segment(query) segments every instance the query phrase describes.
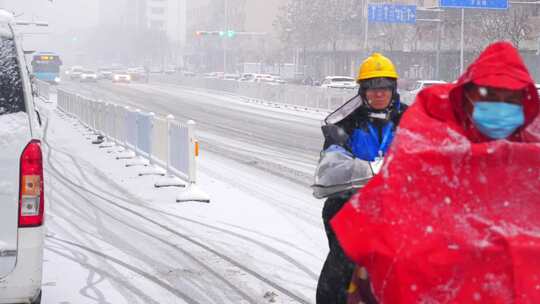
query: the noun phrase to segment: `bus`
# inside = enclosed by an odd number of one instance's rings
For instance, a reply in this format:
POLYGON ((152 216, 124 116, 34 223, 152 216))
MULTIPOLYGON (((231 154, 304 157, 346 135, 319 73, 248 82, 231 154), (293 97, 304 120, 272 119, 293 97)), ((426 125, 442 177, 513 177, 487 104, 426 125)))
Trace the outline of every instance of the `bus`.
POLYGON ((60 69, 62 62, 57 54, 49 52, 41 52, 33 55, 31 63, 33 73, 37 79, 53 84, 59 84, 60 80, 60 69))

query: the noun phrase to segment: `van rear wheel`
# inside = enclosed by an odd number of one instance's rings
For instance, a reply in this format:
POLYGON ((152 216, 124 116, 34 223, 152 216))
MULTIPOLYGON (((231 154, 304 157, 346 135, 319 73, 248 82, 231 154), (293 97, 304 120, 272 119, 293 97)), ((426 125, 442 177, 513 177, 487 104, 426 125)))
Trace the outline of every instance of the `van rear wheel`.
POLYGON ((42 290, 40 290, 39 294, 33 302, 30 303, 32 304, 41 304, 42 292, 42 290))

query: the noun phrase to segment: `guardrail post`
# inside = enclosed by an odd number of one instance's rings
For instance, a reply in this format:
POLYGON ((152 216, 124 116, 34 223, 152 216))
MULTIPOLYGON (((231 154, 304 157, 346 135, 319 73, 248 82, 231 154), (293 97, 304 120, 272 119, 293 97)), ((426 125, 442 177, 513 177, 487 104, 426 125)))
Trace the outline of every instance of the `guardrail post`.
POLYGON ((123 146, 126 147, 126 150, 129 146, 127 140, 127 129, 128 131, 127 124, 127 117, 129 110, 130 112, 130 107, 128 106, 124 106, 123 116, 124 128, 123 133, 122 131, 123 139, 122 137, 123 146))
POLYGON ((171 168, 171 123, 175 118, 172 114, 168 114, 166 118, 167 122, 167 149, 166 166, 167 176, 171 176, 172 175, 171 168))
POLYGON ((139 114, 141 111, 140 109, 136 109, 135 112, 136 112, 135 119, 135 129, 136 127, 135 134, 135 153, 137 157, 140 156, 139 147, 139 138, 138 134, 139 122, 139 114))
POLYGON ((191 120, 190 119, 187 123, 188 128, 189 148, 190 157, 189 160, 189 183, 193 184, 196 183, 197 176, 196 175, 196 159, 198 155, 198 143, 195 138, 195 129, 196 125, 195 121, 191 120))
POLYGON ((188 129, 188 140, 190 157, 189 166, 189 180, 188 187, 177 196, 176 201, 179 202, 194 201, 201 202, 210 203, 210 197, 196 185, 197 176, 196 175, 196 160, 198 153, 198 143, 195 138, 195 129, 196 123, 190 119, 187 123, 188 129))
POLYGON ((150 135, 149 137, 150 141, 149 140, 148 156, 150 165, 154 165, 153 154, 153 149, 152 151, 153 145, 153 141, 154 139, 152 135, 153 135, 154 122, 155 114, 154 112, 150 112, 149 114, 150 118, 150 128, 148 131, 150 135))
POLYGON ((117 118, 118 112, 117 113, 118 106, 115 104, 111 104, 112 122, 112 139, 116 146, 117 145, 119 144, 118 139, 118 135, 117 122, 118 122, 117 118))

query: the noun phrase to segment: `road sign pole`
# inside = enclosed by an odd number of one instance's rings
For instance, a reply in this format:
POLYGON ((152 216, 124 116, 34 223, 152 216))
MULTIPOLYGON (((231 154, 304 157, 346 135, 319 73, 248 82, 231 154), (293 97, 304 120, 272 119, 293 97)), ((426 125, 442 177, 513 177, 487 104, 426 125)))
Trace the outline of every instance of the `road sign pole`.
POLYGON ((464 19, 465 11, 462 7, 461 12, 461 35, 460 40, 461 38, 460 45, 460 75, 464 74, 463 73, 464 67, 464 19))
POLYGON ((443 25, 442 18, 439 12, 439 20, 441 20, 437 23, 438 37, 437 43, 436 60, 436 76, 438 80, 441 79, 440 66, 440 61, 442 37, 443 29, 442 31, 443 25))
MULTIPOLYGON (((227 40, 225 36, 224 36, 222 40, 223 40, 223 70, 224 76, 227 72, 227 40)), ((227 33, 229 29, 228 20, 228 0, 224 0, 224 9, 225 29, 224 29, 226 34, 227 33)))
POLYGON ((460 72, 462 75, 464 68, 464 27, 465 9, 487 9, 504 10, 508 9, 509 5, 509 0, 486 0, 482 1, 458 0, 439 0, 439 6, 442 8, 454 8, 461 9, 461 31, 460 54, 460 72))
POLYGON ((367 52, 368 48, 368 41, 369 23, 369 0, 365 0, 365 25, 364 30, 365 28, 364 39, 364 48, 367 52))

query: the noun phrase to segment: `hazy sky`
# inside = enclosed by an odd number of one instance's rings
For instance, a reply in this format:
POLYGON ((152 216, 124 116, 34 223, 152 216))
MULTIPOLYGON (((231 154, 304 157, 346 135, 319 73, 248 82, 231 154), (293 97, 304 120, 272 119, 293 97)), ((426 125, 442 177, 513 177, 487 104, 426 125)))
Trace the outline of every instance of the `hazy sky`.
POLYGON ((63 41, 58 41, 57 37, 63 33, 77 29, 94 27, 98 21, 98 0, 55 0, 51 2, 48 0, 0 0, 0 5, 16 14, 18 20, 26 20, 44 21, 50 23, 48 28, 29 27, 19 28, 19 30, 27 34, 24 35, 24 46, 26 49, 59 51, 62 47, 63 41), (48 35, 45 34, 39 35, 35 33, 52 33, 48 35))
POLYGON ((95 25, 97 21, 98 0, 55 0, 51 2, 47 0, 0 0, 7 9, 14 11, 18 14, 25 14, 18 19, 25 19, 34 17, 48 21, 52 25, 56 25, 62 27, 86 27, 95 25))

